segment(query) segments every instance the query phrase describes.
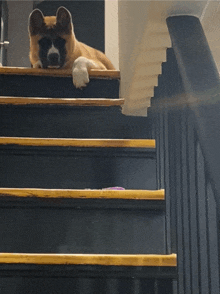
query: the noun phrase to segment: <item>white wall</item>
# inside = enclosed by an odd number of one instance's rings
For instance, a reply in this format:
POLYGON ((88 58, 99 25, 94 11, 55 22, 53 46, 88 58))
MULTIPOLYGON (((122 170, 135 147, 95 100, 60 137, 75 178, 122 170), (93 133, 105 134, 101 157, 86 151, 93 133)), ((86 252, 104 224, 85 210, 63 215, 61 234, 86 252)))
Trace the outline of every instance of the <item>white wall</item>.
MULTIPOLYGON (((215 1, 178 1, 136 0, 119 0, 119 64, 121 76, 120 96, 125 99, 125 103, 123 107, 123 114, 130 115, 146 116, 148 107, 150 106, 151 98, 153 95, 154 87, 157 86, 157 77, 161 72, 161 68, 162 62, 166 61, 166 48, 171 46, 170 39, 166 23, 166 17, 174 15, 194 15, 201 18, 205 13, 210 2, 217 2, 215 1)), ((216 31, 220 32, 220 9, 219 10, 217 19, 219 24, 215 26, 216 31)), ((219 49, 214 52, 218 55, 219 65, 220 67, 220 58, 219 49)), ((220 33, 215 34, 220 40, 220 33)), ((210 16, 209 24, 213 21, 210 16)), ((212 16, 213 10, 210 13, 212 16)), ((211 33, 209 39, 211 39, 211 33)))
POLYGON ((118 25, 118 0, 105 0, 105 53, 111 61, 117 70, 118 68, 119 70, 119 46, 118 25))
POLYGON ((8 66, 19 67, 30 67, 29 54, 29 50, 28 25, 28 19, 29 15, 33 9, 33 1, 7 1, 9 14, 8 19, 8 38, 9 42, 8 53, 8 66))
POLYGON ((219 72, 220 72, 220 1, 209 1, 205 10, 201 18, 201 22, 211 50, 217 67, 219 72))

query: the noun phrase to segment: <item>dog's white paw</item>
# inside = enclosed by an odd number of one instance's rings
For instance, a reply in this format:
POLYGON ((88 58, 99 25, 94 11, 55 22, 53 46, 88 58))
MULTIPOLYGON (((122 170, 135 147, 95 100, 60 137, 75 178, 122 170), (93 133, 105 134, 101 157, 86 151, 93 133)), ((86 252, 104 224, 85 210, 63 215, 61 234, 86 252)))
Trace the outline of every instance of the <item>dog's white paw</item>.
POLYGON ((73 67, 72 75, 73 83, 76 88, 82 88, 86 86, 89 81, 89 76, 88 71, 86 67, 75 67, 74 69, 73 67))
POLYGON ((74 61, 72 73, 73 83, 74 84, 76 88, 81 88, 86 86, 89 81, 89 77, 88 70, 92 68, 98 68, 98 65, 92 60, 85 58, 87 57, 80 56, 74 61))

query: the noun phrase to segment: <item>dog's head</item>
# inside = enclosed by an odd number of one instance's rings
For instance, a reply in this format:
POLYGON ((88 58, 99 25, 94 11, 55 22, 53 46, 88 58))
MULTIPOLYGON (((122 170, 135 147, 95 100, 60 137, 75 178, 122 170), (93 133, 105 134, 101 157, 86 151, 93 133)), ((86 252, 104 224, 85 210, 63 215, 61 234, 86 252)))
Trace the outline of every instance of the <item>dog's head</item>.
POLYGON ((57 11, 56 16, 48 16, 44 17, 43 13, 39 9, 35 9, 29 16, 29 26, 30 48, 30 60, 32 65, 36 67, 37 63, 37 67, 48 68, 48 67, 59 68, 63 67, 66 61, 66 55, 68 54, 67 43, 70 42, 70 37, 73 36, 73 29, 72 18, 70 13, 65 7, 60 7, 57 11))

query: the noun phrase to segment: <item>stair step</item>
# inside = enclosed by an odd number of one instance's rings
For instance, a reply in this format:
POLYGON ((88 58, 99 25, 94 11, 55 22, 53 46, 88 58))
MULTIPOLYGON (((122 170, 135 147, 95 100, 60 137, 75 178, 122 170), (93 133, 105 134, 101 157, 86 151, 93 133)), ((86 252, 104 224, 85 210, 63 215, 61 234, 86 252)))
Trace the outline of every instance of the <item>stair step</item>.
POLYGON ((119 98, 119 83, 120 71, 114 71, 90 70, 90 81, 86 87, 82 89, 76 89, 73 84, 71 74, 71 70, 41 69, 25 68, 20 68, 0 67, 0 82, 2 86, 0 89, 0 96, 33 97, 70 98, 119 98))
POLYGON ((68 294, 75 293, 80 293, 84 294, 89 293, 117 294, 125 293, 129 294, 136 293, 140 294, 145 292, 146 288, 152 294, 161 293, 168 294, 172 293, 172 279, 176 279, 176 257, 174 254, 166 256, 158 255, 147 256, 147 255, 142 256, 134 255, 126 256, 120 255, 116 256, 92 255, 61 255, 54 259, 54 255, 50 255, 47 261, 43 255, 31 255, 21 254, 16 258, 14 254, 3 253, 1 259, 5 260, 1 263, 0 272, 0 281, 2 288, 2 293, 7 294, 9 289, 11 294, 24 293, 40 293, 47 294, 49 288, 51 293, 64 293, 68 294), (6 263, 6 259, 9 261, 12 263, 6 263), (128 263, 128 267, 123 265, 128 263), (154 264, 150 267, 148 264, 154 264), (96 288, 95 292, 91 291, 96 288))
POLYGON ((143 267, 147 266, 154 267, 176 267, 177 263, 176 254, 164 255, 138 255, 102 254, 36 254, 14 253, 0 253, 0 264, 25 264, 56 265, 91 265, 114 266, 122 266, 143 267))
POLYGON ((122 99, 105 99, 99 98, 95 99, 91 98, 87 99, 75 98, 58 98, 8 97, 0 97, 0 136, 21 137, 79 138, 128 138, 132 139, 147 138, 151 138, 151 121, 146 117, 125 116, 121 112, 121 106, 124 100, 122 99))
POLYGON ((165 194, 164 190, 112 190, 120 188, 114 187, 100 190, 82 189, 77 190, 67 189, 53 189, 7 188, 0 188, 0 208, 8 208, 12 207, 23 208, 29 208, 33 207, 38 208, 58 208, 85 209, 98 209, 111 210, 115 209, 130 210, 165 211, 165 194))
MULTIPOLYGON (((1 67, 0 70, 0 74, 9 75, 23 75, 42 76, 63 77, 71 77, 72 75, 72 70, 70 69, 42 69, 32 68, 12 67, 1 67)), ((116 70, 104 70, 90 69, 89 74, 90 78, 95 78, 99 77, 108 79, 120 79, 120 71, 116 70)))
POLYGON ((155 149, 155 140, 151 139, 73 139, 61 138, 63 139, 57 138, 33 138, 11 137, 0 137, 0 145, 11 145, 30 146, 49 147, 47 146, 68 147, 86 147, 95 148, 99 147, 106 148, 150 148, 155 149))
POLYGON ((119 186, 128 189, 156 190, 156 163, 155 140, 136 139, 132 140, 126 139, 63 139, 53 138, 49 139, 35 138, 0 137, 0 171, 1 175, 0 180, 0 187, 23 188, 76 189, 101 189, 107 187, 119 186))
POLYGON ((108 294, 120 294, 124 293, 129 294, 141 294, 145 293, 156 294, 160 293, 167 294, 173 293, 172 278, 176 276, 175 274, 176 268, 172 267, 168 268, 162 267, 144 267, 140 272, 139 268, 134 268, 129 267, 121 269, 121 267, 100 267, 89 269, 89 266, 80 266, 80 269, 75 266, 55 266, 51 269, 48 269, 47 266, 33 266, 38 269, 31 269, 32 265, 28 265, 18 266, 23 269, 16 271, 15 266, 9 265, 9 270, 6 265, 7 277, 4 276, 4 272, 2 269, 2 279, 0 276, 1 290, 1 294, 19 294, 17 293, 28 294, 30 293, 35 294, 46 294, 50 293, 63 294, 61 293, 70 294, 76 293, 85 294, 91 293, 108 294))
POLYGON ((98 99, 90 98, 89 99, 83 98, 40 98, 24 97, 26 98, 20 97, 8 97, 4 96, 6 97, 0 97, 0 104, 3 105, 56 105, 64 105, 80 107, 81 106, 98 106, 96 107, 103 106, 122 106, 124 103, 124 99, 106 99, 96 98, 98 99))
POLYGON ((98 191, 84 191, 80 190, 76 191, 35 189, 1 189, 0 196, 0 228, 1 252, 52 253, 70 253, 129 254, 166 254, 165 237, 165 210, 164 191, 112 191, 108 190, 98 191))
POLYGON ((107 189, 99 190, 79 189, 81 190, 61 189, 39 189, 17 188, 0 188, 0 197, 4 196, 4 197, 8 196, 15 197, 21 197, 34 198, 32 197, 41 198, 58 198, 77 199, 81 198, 86 199, 121 199, 138 200, 165 200, 165 194, 164 190, 111 190, 107 189))

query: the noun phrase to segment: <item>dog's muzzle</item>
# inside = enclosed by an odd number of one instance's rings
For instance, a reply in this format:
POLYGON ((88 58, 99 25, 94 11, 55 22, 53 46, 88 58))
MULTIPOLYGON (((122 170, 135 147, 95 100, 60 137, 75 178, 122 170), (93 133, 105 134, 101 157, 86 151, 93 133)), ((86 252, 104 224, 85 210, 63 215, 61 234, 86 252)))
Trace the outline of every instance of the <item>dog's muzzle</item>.
POLYGON ((59 66, 60 61, 60 57, 58 53, 53 53, 49 54, 47 58, 48 60, 48 65, 51 66, 59 66))

